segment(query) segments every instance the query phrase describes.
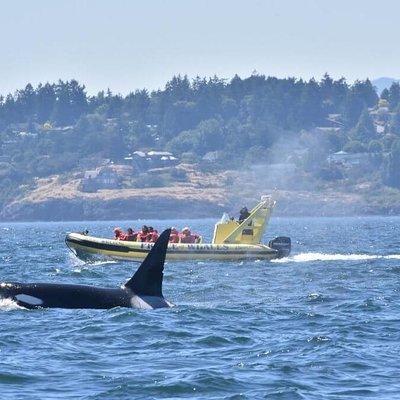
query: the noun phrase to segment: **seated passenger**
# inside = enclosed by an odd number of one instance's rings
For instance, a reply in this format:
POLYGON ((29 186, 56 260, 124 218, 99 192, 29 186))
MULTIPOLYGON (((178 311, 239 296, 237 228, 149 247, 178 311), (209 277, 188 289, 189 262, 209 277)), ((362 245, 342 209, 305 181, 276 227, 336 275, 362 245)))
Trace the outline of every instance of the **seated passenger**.
POLYGON ((199 241, 200 237, 199 235, 193 234, 191 232, 189 227, 184 227, 180 235, 180 242, 183 243, 196 243, 199 241))
POLYGON ((136 241, 137 239, 137 237, 138 233, 136 233, 131 229, 133 228, 128 228, 127 231, 127 239, 125 240, 130 241, 136 241))
POLYGON ((123 232, 121 228, 117 227, 118 228, 114 228, 113 233, 114 231, 114 236, 115 240, 127 240, 127 235, 123 232))
POLYGON ((141 231, 140 230, 137 234, 137 241, 140 242, 146 242, 149 233, 148 228, 146 225, 143 225, 141 231))
POLYGON ((147 241, 150 242, 156 242, 159 236, 158 231, 153 228, 154 227, 149 227, 149 232, 147 237, 147 241))
POLYGON ((172 243, 179 243, 179 239, 180 239, 178 230, 174 227, 172 227, 171 230, 169 242, 172 243))

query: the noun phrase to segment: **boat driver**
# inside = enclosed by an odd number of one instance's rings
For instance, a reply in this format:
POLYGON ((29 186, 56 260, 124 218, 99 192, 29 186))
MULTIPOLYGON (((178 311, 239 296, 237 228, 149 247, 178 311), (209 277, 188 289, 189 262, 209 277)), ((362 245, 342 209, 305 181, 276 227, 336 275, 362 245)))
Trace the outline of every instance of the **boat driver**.
POLYGON ((239 213, 239 223, 241 223, 245 220, 250 216, 250 212, 248 210, 246 206, 243 206, 239 213))

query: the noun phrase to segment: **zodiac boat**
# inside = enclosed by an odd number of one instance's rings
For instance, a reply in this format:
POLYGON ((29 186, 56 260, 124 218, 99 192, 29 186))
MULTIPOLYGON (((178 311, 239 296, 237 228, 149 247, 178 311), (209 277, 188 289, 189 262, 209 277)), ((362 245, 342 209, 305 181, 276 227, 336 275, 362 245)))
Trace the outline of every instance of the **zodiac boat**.
MULTIPOLYGON (((250 259, 269 260, 288 256, 291 250, 291 240, 287 237, 278 237, 272 240, 267 244, 261 244, 261 240, 276 202, 269 196, 262 196, 261 200, 250 212, 248 217, 240 222, 232 219, 225 213, 221 220, 215 224, 213 239, 211 243, 169 243, 167 253, 167 260, 239 260, 250 259)), ((151 249, 154 243, 115 240, 91 236, 83 233, 68 233, 65 239, 66 244, 80 259, 112 259, 138 261, 142 261, 151 249)))

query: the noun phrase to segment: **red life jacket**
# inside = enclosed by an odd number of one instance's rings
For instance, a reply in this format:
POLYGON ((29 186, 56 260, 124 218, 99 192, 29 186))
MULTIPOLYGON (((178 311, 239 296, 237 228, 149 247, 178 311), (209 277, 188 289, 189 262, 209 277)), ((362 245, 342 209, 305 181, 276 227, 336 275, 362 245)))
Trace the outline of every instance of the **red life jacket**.
POLYGON ((198 236, 193 234, 189 234, 191 235, 181 235, 180 238, 180 242, 183 243, 196 243, 198 236))
POLYGON ((179 234, 177 233, 172 233, 171 232, 169 241, 172 243, 179 243, 179 234))
POLYGON ((137 241, 141 242, 145 242, 147 241, 148 233, 146 233, 142 231, 140 231, 139 233, 138 231, 137 237, 137 241))
POLYGON ((124 233, 121 232, 117 238, 116 240, 125 241, 129 240, 128 239, 128 235, 124 233))
POLYGON ((148 236, 148 241, 150 242, 154 242, 152 243, 156 242, 159 236, 158 232, 157 230, 153 230, 148 236))
POLYGON ((137 239, 137 233, 131 233, 133 234, 129 234, 125 235, 127 236, 127 239, 125 240, 130 241, 136 241, 137 239))

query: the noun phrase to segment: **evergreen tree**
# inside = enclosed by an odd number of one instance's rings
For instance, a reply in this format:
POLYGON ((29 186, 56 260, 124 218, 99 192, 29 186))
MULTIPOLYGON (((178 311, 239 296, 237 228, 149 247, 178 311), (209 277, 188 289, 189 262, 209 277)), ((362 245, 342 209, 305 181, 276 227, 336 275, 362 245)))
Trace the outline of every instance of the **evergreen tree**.
POLYGON ((364 109, 355 128, 351 130, 350 135, 354 140, 357 140, 363 143, 369 143, 372 139, 376 138, 376 129, 373 122, 371 117, 368 111, 368 109, 364 109))
POLYGON ((349 129, 355 126, 360 117, 361 113, 365 106, 364 101, 353 92, 349 91, 346 96, 345 102, 344 102, 342 111, 344 123, 346 128, 349 129))
POLYGON ((371 140, 368 146, 368 152, 371 153, 382 153, 384 149, 383 145, 380 141, 376 140, 371 140))
POLYGON ((148 111, 150 104, 150 99, 148 91, 145 89, 141 90, 138 90, 133 93, 128 94, 124 102, 124 110, 129 113, 132 118, 137 119, 142 119, 147 120, 148 115, 148 111))
POLYGON ((55 87, 56 100, 51 118, 54 123, 60 126, 70 125, 73 121, 72 117, 70 114, 70 97, 68 87, 68 82, 64 82, 60 79, 58 83, 55 87))
POLYGON ((351 128, 357 123, 364 108, 375 106, 378 100, 378 97, 376 93, 374 88, 368 79, 365 81, 357 81, 352 85, 350 89, 347 93, 344 105, 343 113, 344 117, 344 121, 347 128, 351 128))
POLYGON ((390 124, 389 132, 396 135, 400 136, 400 105, 399 105, 396 110, 391 119, 390 124))
POLYGON ((387 165, 386 174, 386 181, 388 185, 398 188, 400 188, 400 139, 393 142, 387 165))
POLYGON ((55 89, 53 84, 46 83, 45 85, 39 84, 36 90, 36 109, 37 121, 42 124, 50 120, 55 105, 56 99, 55 89))
POLYGON ((400 84, 397 82, 393 82, 389 90, 389 95, 388 97, 389 105, 392 110, 396 108, 399 105, 400 101, 400 84))
POLYGON ((303 128, 306 128, 320 124, 322 122, 324 114, 322 107, 323 106, 321 88, 314 79, 311 79, 303 88, 300 99, 300 112, 301 124, 303 128))
POLYGON ((380 98, 385 100, 389 101, 389 95, 390 97, 389 91, 386 87, 381 93, 380 98))
POLYGON ((80 116, 86 112, 87 104, 87 99, 84 85, 80 85, 76 80, 72 80, 69 82, 67 82, 68 91, 69 95, 69 110, 71 121, 76 122, 80 116))
POLYGON ((19 117, 17 122, 24 122, 28 121, 34 117, 35 113, 35 92, 31 84, 27 84, 25 89, 17 91, 16 96, 15 102, 16 112, 19 117))

